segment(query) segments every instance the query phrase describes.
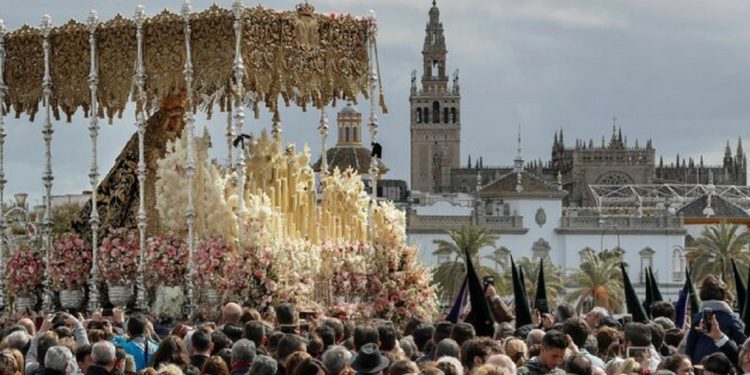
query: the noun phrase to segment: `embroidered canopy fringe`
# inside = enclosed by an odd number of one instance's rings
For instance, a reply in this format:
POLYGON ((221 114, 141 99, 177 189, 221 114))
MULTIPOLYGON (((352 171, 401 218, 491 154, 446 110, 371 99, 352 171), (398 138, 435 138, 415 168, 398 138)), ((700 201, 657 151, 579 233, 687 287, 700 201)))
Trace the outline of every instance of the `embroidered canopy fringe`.
MULTIPOLYGON (((278 11, 257 7, 245 9, 241 17, 242 29, 241 51, 245 69, 244 90, 257 118, 260 101, 272 112, 278 111, 280 97, 284 105, 296 104, 304 109, 309 105, 318 108, 340 99, 356 101, 357 94, 368 98, 368 63, 367 42, 373 29, 368 19, 342 15, 326 15, 315 13, 311 6, 303 4, 293 11, 278 11)), ((206 10, 191 15, 194 80, 194 105, 210 114, 216 104, 224 112, 234 98, 232 89, 235 34, 233 28, 234 17, 231 11, 214 5, 206 10)), ((98 116, 112 120, 115 116, 120 117, 126 105, 132 98, 136 53, 136 27, 133 20, 117 15, 111 20, 101 23, 96 30, 98 73, 98 116)), ((171 93, 185 91, 185 55, 184 20, 177 14, 164 11, 144 22, 144 62, 146 77, 146 111, 155 112, 154 105, 171 93)), ((50 35, 52 79, 54 83, 51 101, 56 119, 63 112, 68 120, 80 107, 87 116, 91 106, 88 85, 90 62, 87 27, 75 20, 54 29, 50 35)), ((18 118, 24 112, 32 121, 42 99, 43 57, 41 31, 36 28, 25 26, 5 36, 7 59, 4 72, 7 87, 6 106, 14 111, 18 118)))

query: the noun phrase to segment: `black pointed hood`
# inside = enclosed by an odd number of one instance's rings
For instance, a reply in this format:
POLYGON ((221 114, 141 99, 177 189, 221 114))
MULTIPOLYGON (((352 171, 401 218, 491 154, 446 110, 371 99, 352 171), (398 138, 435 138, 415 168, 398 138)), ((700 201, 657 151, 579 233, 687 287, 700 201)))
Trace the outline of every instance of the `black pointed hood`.
POLYGON ((490 337, 494 336, 494 319, 487 302, 483 288, 468 251, 465 251, 467 271, 467 281, 471 307, 471 311, 466 321, 474 326, 477 336, 485 336, 490 337))
POLYGON ((648 317, 650 318, 650 306, 654 301, 652 283, 650 274, 648 271, 648 266, 643 270, 645 282, 645 298, 642 304, 645 311, 648 317))
POLYGON ((513 285, 514 302, 516 321, 516 329, 532 323, 532 313, 525 295, 525 290, 520 278, 519 273, 515 265, 512 255, 510 256, 513 285))
POLYGON ((543 258, 540 258, 539 270, 538 275, 535 295, 534 308, 541 313, 549 313, 549 302, 548 302, 546 286, 544 271, 544 263, 543 258))
POLYGON ((632 317, 632 321, 635 322, 648 323, 648 318, 632 284, 625 268, 625 264, 621 261, 620 266, 623 279, 623 285, 625 294, 627 311, 632 317))
POLYGON ((664 300, 659 288, 658 281, 655 276, 653 272, 653 268, 649 267, 649 273, 651 281, 651 285, 653 300, 653 302, 660 302, 664 300))
POLYGON ((446 320, 454 324, 458 322, 460 318, 461 313, 463 310, 468 281, 469 280, 465 277, 463 282, 458 292, 453 305, 446 318, 446 320))
POLYGON ((731 263, 733 271, 734 278, 735 284, 735 288, 737 299, 737 305, 738 309, 742 314, 746 298, 745 294, 747 290, 746 284, 743 280, 739 270, 736 263, 734 259, 731 259, 731 263))

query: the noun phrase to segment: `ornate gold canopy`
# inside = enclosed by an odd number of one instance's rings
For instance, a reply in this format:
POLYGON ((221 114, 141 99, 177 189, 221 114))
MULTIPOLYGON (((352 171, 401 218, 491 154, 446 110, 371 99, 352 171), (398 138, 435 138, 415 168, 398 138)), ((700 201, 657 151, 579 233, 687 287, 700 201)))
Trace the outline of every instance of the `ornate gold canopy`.
MULTIPOLYGON (((373 20, 345 15, 326 15, 315 13, 311 6, 303 4, 293 11, 278 11, 257 7, 243 9, 240 21, 243 30, 240 45, 244 66, 244 103, 251 103, 257 116, 259 103, 263 103, 272 111, 277 111, 280 98, 286 106, 293 102, 305 109, 308 105, 320 107, 338 99, 356 100, 358 93, 367 96, 369 74, 367 45, 374 30, 373 20)), ((232 11, 214 5, 208 10, 190 15, 192 55, 194 74, 194 104, 210 113, 216 103, 224 111, 233 100, 233 66, 235 47, 234 17, 232 11)), ((98 93, 98 116, 111 119, 121 114, 131 95, 137 50, 135 21, 119 15, 110 20, 99 24, 95 33, 96 38, 99 88, 98 93)), ((51 52, 50 61, 52 84, 51 104, 56 118, 63 112, 69 119, 81 107, 87 116, 91 105, 88 81, 91 59, 86 25, 73 20, 52 30, 50 37, 51 52)), ((158 110, 152 107, 168 94, 185 90, 185 20, 180 15, 165 11, 145 21, 143 59, 146 75, 146 110, 158 110)), ((42 99, 42 83, 44 71, 43 36, 39 29, 25 26, 6 35, 5 82, 8 88, 5 100, 8 111, 13 110, 18 118, 24 112, 33 120, 42 99)))

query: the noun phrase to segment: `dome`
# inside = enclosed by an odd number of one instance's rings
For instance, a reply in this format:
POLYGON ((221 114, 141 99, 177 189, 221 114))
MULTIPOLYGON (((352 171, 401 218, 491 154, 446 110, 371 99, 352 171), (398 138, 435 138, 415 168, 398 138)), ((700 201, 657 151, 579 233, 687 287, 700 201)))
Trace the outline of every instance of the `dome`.
POLYGON ((355 106, 350 102, 342 109, 342 110, 338 112, 339 117, 340 116, 342 115, 347 116, 361 115, 361 114, 355 106))
MULTIPOLYGON (((363 147, 335 147, 327 150, 327 162, 330 171, 337 167, 342 172, 348 168, 353 169, 361 175, 367 175, 369 172, 369 168, 371 160, 371 151, 363 147)), ((378 166, 380 174, 383 175, 390 170, 381 160, 378 160, 378 166)), ((320 157, 312 167, 314 171, 319 172, 321 168, 321 160, 320 157)))

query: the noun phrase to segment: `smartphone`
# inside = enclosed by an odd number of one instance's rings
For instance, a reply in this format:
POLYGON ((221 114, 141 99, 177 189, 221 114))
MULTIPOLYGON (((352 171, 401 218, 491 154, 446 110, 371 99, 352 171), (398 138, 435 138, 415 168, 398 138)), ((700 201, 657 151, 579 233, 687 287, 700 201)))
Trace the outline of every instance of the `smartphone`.
POLYGON ((711 323, 713 316, 713 310, 708 308, 707 308, 703 310, 702 319, 703 327, 706 332, 710 332, 711 328, 711 323))
POLYGON ((485 276, 483 279, 483 283, 485 287, 489 285, 493 285, 495 284, 495 280, 494 276, 485 276))
POLYGON ((631 346, 627 348, 626 353, 626 357, 635 359, 639 363, 644 363, 644 361, 650 357, 649 347, 644 346, 640 347, 631 346))
POLYGON ((109 317, 113 316, 113 309, 111 308, 106 308, 102 310, 102 316, 105 317, 109 317))

